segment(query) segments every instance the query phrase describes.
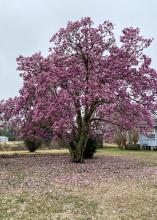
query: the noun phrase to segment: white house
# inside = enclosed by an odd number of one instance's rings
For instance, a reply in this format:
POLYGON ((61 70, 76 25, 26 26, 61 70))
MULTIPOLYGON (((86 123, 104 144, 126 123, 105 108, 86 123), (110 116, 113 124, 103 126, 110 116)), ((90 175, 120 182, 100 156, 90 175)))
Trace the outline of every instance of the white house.
POLYGON ((139 143, 142 147, 143 148, 153 150, 153 149, 157 149, 157 119, 154 119, 154 127, 151 133, 150 133, 146 136, 147 135, 140 134, 139 139, 139 143))
POLYGON ((5 136, 0 136, 0 142, 8 142, 9 140, 9 138, 5 136))

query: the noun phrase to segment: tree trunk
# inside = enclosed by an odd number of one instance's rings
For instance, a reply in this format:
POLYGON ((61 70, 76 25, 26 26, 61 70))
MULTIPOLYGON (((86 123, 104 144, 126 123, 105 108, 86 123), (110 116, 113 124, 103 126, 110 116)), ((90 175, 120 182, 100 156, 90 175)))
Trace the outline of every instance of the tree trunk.
POLYGON ((71 142, 70 145, 69 149, 73 162, 80 163, 82 163, 84 158, 83 157, 84 150, 85 150, 88 138, 87 138, 86 134, 81 134, 79 140, 80 141, 74 142, 76 141, 71 142))
POLYGON ((73 159, 72 157, 73 162, 80 163, 84 162, 83 161, 83 155, 81 147, 80 149, 78 149, 77 146, 73 152, 73 159))

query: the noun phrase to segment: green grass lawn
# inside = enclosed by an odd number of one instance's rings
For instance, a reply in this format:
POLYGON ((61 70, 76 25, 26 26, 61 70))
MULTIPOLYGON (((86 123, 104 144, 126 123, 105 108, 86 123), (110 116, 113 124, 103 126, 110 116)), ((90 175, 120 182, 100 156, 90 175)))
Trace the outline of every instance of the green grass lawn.
POLYGON ((9 156, 14 155, 18 155, 16 156, 21 155, 41 155, 45 154, 43 155, 54 154, 67 154, 69 153, 67 149, 59 149, 61 150, 56 149, 52 149, 50 150, 37 150, 34 152, 30 152, 26 150, 22 150, 14 151, 13 150, 9 151, 0 151, 0 155, 2 156, 3 155, 11 155, 9 156))
POLYGON ((26 151, 6 151, 0 152, 0 220, 16 220, 20 219, 39 220, 55 219, 66 220, 115 220, 157 220, 157 167, 157 152, 143 151, 126 151, 115 148, 104 148, 98 150, 93 160, 86 160, 84 164, 77 164, 71 163, 69 155, 67 150, 39 150, 33 154, 26 151))
POLYGON ((97 149, 97 153, 111 156, 123 156, 132 157, 147 158, 156 158, 157 160, 157 151, 152 151, 140 150, 142 151, 134 150, 121 150, 117 147, 107 147, 105 148, 106 147, 97 149))

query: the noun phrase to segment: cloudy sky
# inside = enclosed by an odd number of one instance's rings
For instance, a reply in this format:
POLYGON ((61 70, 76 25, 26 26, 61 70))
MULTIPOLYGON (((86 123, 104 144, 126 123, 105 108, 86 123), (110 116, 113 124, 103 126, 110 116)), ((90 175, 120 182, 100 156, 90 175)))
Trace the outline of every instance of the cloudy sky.
POLYGON ((157 0, 82 0, 9 0, 0 0, 0 99, 4 99, 18 95, 18 91, 22 85, 22 80, 20 79, 16 70, 16 57, 21 54, 27 56, 39 51, 46 55, 49 47, 50 46, 49 41, 51 37, 60 27, 64 27, 68 20, 76 20, 84 16, 90 16, 94 20, 96 24, 103 22, 105 20, 111 20, 115 25, 115 35, 118 37, 122 28, 129 26, 140 27, 142 34, 147 37, 154 37, 154 41, 151 46, 151 48, 147 50, 147 54, 152 57, 153 61, 152 66, 157 68, 157 57, 154 55, 157 54, 157 27, 156 23, 157 19, 157 0))

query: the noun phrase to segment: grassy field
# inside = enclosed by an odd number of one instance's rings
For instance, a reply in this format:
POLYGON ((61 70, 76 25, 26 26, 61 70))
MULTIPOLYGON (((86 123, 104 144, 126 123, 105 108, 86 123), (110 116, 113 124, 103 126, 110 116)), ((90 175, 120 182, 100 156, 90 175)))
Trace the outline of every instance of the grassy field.
POLYGON ((121 150, 117 147, 109 147, 105 148, 105 147, 103 148, 99 148, 97 151, 97 153, 111 156, 120 156, 129 157, 148 158, 152 158, 157 159, 157 151, 152 151, 140 150, 142 151, 134 150, 121 150))
POLYGON ((93 160, 87 160, 82 164, 77 164, 71 163, 67 150, 39 150, 33 154, 26 151, 6 151, 0 152, 0 219, 11 220, 26 219, 45 220, 43 219, 62 220, 120 220, 126 220, 130 219, 143 220, 157 220, 157 152, 139 151, 124 151, 117 148, 107 148, 105 149, 99 149, 93 160))

